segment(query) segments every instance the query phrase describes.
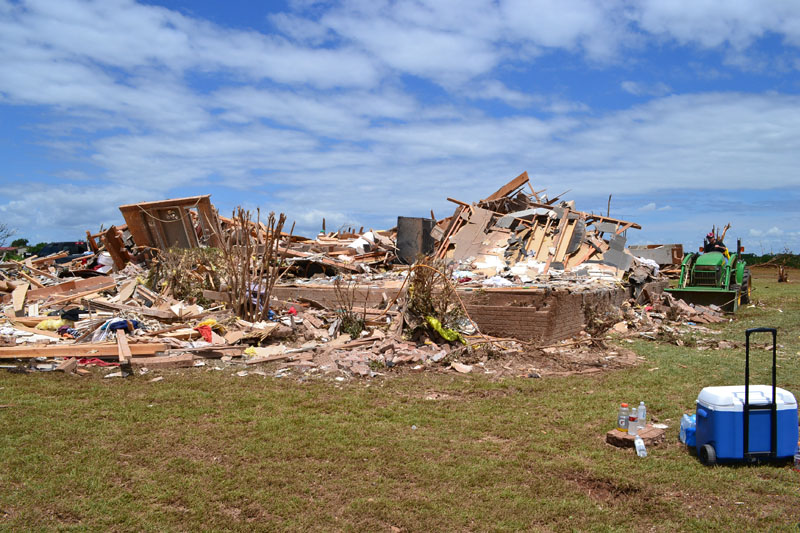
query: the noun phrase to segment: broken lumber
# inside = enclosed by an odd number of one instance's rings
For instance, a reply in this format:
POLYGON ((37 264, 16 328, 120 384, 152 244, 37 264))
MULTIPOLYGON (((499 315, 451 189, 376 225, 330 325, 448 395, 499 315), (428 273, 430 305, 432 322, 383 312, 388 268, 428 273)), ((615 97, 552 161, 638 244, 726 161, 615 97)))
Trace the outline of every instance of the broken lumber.
POLYGON ((68 373, 74 372, 77 368, 78 363, 76 357, 71 357, 66 359, 57 366, 55 370, 63 372, 68 373))
POLYGON ((173 313, 145 307, 140 308, 134 306, 110 302, 106 300, 95 299, 91 300, 84 300, 84 305, 90 305, 94 308, 103 310, 120 311, 135 313, 146 316, 163 320, 174 320, 179 318, 173 313))
POLYGON ((29 286, 29 283, 23 283, 15 288, 12 293, 13 307, 15 315, 19 315, 22 311, 26 298, 29 286))
POLYGON ((118 354, 119 362, 124 363, 132 358, 131 350, 127 340, 127 336, 124 330, 121 329, 116 331, 117 338, 118 354))
MULTIPOLYGON (((116 343, 88 343, 86 344, 40 345, 5 347, 0 347, 0 359, 29 359, 39 357, 77 357, 118 358, 118 347, 116 343)), ((165 352, 169 348, 167 344, 161 343, 140 343, 129 345, 132 355, 151 356, 159 352, 165 352)))
POLYGON ((116 283, 112 277, 108 276, 97 276, 91 278, 66 281, 56 285, 49 286, 39 289, 31 290, 28 296, 30 300, 41 300, 55 295, 64 296, 71 296, 80 293, 89 293, 112 289, 116 287, 116 283))
POLYGON ((157 369, 180 368, 192 367, 194 363, 194 356, 190 353, 185 354, 153 357, 134 357, 129 360, 132 367, 146 367, 149 369, 157 369))

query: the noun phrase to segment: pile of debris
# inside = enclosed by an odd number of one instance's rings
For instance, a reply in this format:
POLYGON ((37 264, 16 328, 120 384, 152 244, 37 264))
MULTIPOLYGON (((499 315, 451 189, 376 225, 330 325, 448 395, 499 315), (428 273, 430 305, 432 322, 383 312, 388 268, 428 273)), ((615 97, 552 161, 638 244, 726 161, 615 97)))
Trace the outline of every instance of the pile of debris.
POLYGON ((627 229, 642 229, 635 223, 576 210, 574 201, 560 201, 560 195, 551 199, 530 187, 530 195, 521 190, 530 183, 526 171, 486 198, 471 204, 449 198, 447 199, 459 205, 452 216, 437 223, 432 234, 438 245, 434 253, 434 257, 456 262, 467 271, 466 276, 491 280, 485 284, 511 285, 515 282, 526 283, 572 272, 587 278, 621 279, 637 261, 625 247, 627 229))
MULTIPOLYGON (((522 192, 529 179, 525 172, 488 197, 472 204, 459 201, 453 216, 440 220, 399 217, 396 229, 325 232, 311 239, 285 232, 286 216, 238 210, 229 218, 218 215, 208 195, 120 206, 125 223, 87 236, 91 252, 60 265, 63 254, 2 262, 0 272, 6 320, 0 331, 0 357, 9 369, 82 371, 85 365, 122 366, 114 376, 165 368, 201 366, 214 370, 239 365, 238 375, 263 374, 260 364, 278 364, 277 376, 296 371, 305 375, 372 376, 402 368, 417 370, 433 368, 504 375, 533 375, 581 371, 635 363, 634 355, 598 351, 607 330, 638 329, 677 322, 707 323, 720 319, 712 310, 689 307, 659 290, 667 283, 659 277, 657 265, 636 258, 625 248, 626 230, 640 228, 637 224, 576 210, 574 203, 547 198, 541 191, 522 192), (573 339, 545 345, 521 338, 497 338, 486 335, 468 313, 488 294, 524 299, 534 289, 577 294, 601 285, 617 292, 623 283, 629 289, 624 318, 599 318, 573 339), (554 365, 553 351, 567 355, 554 365), (506 286, 522 292, 505 294, 506 286)), ((528 300, 520 307, 534 317, 548 317, 548 309, 536 310, 528 300)))

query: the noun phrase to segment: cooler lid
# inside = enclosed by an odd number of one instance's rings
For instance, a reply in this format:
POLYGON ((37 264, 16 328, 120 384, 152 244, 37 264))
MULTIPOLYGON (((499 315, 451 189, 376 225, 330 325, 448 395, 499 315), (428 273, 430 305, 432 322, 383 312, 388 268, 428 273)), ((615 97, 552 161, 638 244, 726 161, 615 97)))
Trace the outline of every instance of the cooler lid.
MULTIPOLYGON (((697 398, 697 402, 712 408, 736 407, 740 408, 744 405, 745 397, 745 385, 736 386, 716 386, 703 388, 697 398)), ((749 405, 764 405, 772 402, 772 387, 768 385, 749 385, 749 405)), ((777 404, 777 409, 797 409, 797 403, 792 393, 781 388, 776 388, 777 404)))

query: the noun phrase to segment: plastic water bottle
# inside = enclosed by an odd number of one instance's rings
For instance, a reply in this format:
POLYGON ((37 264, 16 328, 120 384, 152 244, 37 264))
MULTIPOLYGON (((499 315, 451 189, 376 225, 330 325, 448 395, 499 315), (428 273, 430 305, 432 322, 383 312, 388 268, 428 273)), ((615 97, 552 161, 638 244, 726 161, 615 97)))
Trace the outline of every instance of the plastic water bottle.
POLYGON ((617 422, 617 430, 627 433, 628 429, 628 423, 629 411, 627 403, 622 403, 618 413, 617 422))
POLYGON ((634 440, 637 456, 642 457, 646 457, 647 453, 643 439, 637 435, 634 440))
POLYGON ((637 435, 638 431, 638 409, 634 407, 630 409, 628 421, 628 435, 637 435))
POLYGON ((638 408, 638 425, 639 429, 646 429, 646 409, 645 402, 641 401, 638 408))

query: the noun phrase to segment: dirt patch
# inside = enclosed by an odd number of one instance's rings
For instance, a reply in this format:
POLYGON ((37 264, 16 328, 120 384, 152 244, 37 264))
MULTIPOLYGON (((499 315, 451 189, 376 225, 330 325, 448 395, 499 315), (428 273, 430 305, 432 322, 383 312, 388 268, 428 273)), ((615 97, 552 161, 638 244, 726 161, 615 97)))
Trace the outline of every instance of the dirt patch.
POLYGON ((573 472, 565 473, 565 479, 575 485, 583 492, 592 499, 599 502, 608 503, 623 501, 619 497, 631 496, 642 497, 642 488, 617 480, 612 480, 596 476, 589 472, 573 472))
POLYGON ((573 349, 567 348, 547 348, 543 350, 533 349, 480 356, 479 354, 474 357, 473 372, 487 374, 492 380, 508 377, 533 377, 566 376, 576 374, 587 374, 607 371, 634 366, 639 362, 635 353, 623 348, 600 349, 591 347, 577 347, 573 349))

